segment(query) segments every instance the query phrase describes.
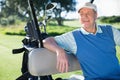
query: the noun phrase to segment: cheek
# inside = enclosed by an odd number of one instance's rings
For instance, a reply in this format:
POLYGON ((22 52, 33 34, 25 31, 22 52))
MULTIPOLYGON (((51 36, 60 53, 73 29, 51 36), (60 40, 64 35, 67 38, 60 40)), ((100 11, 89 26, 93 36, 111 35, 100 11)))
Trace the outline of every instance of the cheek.
POLYGON ((93 16, 89 17, 90 22, 94 23, 96 19, 96 16, 93 16))
POLYGON ((80 16, 79 21, 81 24, 83 22, 80 16))
POLYGON ((97 14, 93 15, 93 17, 94 22, 97 18, 97 14))
POLYGON ((95 20, 93 19, 95 18, 91 17, 89 18, 90 22, 93 22, 95 20))
POLYGON ((80 17, 79 20, 82 24, 84 22, 86 18, 82 17, 80 17))

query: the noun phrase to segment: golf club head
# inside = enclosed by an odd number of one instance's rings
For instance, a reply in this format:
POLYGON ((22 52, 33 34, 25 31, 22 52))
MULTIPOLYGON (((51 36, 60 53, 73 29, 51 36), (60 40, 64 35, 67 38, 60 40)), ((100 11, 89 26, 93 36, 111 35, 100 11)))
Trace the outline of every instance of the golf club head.
POLYGON ((48 3, 45 8, 45 20, 50 20, 48 19, 52 18, 53 14, 53 10, 57 5, 57 3, 53 2, 49 3, 48 3))
POLYGON ((57 3, 53 2, 52 3, 48 3, 46 6, 46 10, 50 10, 55 8, 57 5, 57 3))

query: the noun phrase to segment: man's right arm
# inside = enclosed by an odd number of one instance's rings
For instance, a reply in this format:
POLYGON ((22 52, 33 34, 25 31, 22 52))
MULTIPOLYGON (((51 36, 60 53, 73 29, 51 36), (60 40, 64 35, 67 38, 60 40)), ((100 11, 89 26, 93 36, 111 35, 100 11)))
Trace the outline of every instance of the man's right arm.
POLYGON ((44 47, 50 50, 51 50, 51 51, 56 53, 56 51, 60 49, 60 48, 55 41, 53 37, 49 37, 43 40, 44 47))
POLYGON ((57 68, 59 72, 67 72, 68 70, 68 60, 64 49, 58 46, 56 42, 53 37, 50 37, 43 40, 44 47, 54 52, 55 54, 56 52, 57 60, 57 68))

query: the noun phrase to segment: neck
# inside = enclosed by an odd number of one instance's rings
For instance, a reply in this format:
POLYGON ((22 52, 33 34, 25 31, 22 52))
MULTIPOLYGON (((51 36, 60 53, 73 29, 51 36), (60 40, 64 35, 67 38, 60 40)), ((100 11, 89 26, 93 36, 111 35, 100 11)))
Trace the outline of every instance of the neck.
POLYGON ((96 24, 95 24, 92 26, 86 27, 88 28, 83 27, 87 32, 95 34, 97 29, 96 26, 96 24))

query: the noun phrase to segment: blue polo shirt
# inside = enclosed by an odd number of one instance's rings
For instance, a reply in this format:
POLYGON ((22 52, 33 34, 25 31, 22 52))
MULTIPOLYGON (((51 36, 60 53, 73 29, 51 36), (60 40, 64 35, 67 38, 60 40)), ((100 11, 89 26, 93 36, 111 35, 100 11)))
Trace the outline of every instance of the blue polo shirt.
POLYGON ((120 80, 120 68, 118 60, 116 56, 116 48, 115 50, 116 42, 117 44, 120 40, 116 37, 115 38, 114 33, 116 33, 116 31, 120 33, 119 31, 109 26, 99 26, 101 25, 97 26, 97 30, 95 34, 90 33, 86 32, 82 27, 80 30, 75 30, 68 33, 66 33, 60 36, 55 37, 55 39, 59 46, 60 46, 66 50, 67 51, 71 51, 69 52, 75 54, 79 61, 85 78, 87 80, 110 80, 108 79, 116 80, 120 80))

